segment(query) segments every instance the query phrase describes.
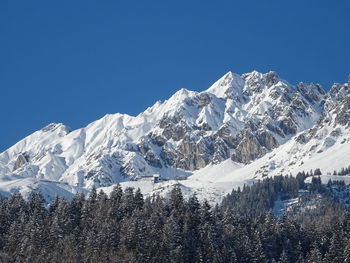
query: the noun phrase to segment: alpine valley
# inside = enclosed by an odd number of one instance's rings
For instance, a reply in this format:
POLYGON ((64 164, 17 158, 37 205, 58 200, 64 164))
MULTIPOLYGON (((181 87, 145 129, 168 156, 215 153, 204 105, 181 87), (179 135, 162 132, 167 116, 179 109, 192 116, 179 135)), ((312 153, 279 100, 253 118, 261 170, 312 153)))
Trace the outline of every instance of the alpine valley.
MULTIPOLYGON (((208 90, 197 92, 181 89, 166 101, 156 103, 137 116, 131 116, 124 114, 109 114, 81 129, 73 130, 61 123, 52 123, 28 136, 0 154, 0 193, 6 196, 18 191, 25 197, 33 190, 40 190, 49 203, 57 194, 69 198, 78 191, 88 193, 93 186, 106 192, 110 192, 115 184, 120 183, 123 188, 130 186, 140 188, 144 195, 160 194, 165 195, 176 185, 180 186, 184 194, 196 193, 199 198, 217 202, 234 188, 267 176, 295 174, 300 171, 309 171, 318 168, 322 171, 322 179, 339 178, 332 173, 350 165, 350 83, 334 84, 327 93, 319 84, 304 84, 292 85, 278 76, 276 72, 261 73, 255 71, 240 75, 229 72, 219 79, 208 90)), ((341 176, 342 180, 349 181, 350 176, 341 176)))

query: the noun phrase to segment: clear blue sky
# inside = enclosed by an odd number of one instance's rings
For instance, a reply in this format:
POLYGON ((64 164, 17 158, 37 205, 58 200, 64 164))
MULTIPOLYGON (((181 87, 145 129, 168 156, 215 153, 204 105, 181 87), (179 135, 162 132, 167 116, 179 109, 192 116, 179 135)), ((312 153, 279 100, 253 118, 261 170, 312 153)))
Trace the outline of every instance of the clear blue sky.
POLYGON ((84 126, 108 113, 120 112, 135 115, 159 100, 164 100, 180 88, 200 91, 205 89, 218 78, 229 70, 240 73, 256 70, 264 72, 274 69, 283 78, 294 84, 300 82, 319 82, 327 88, 334 82, 346 82, 350 69, 350 1, 301 0, 209 1, 180 0, 172 1, 90 1, 64 0, 56 1, 0 0, 0 152, 27 135, 51 122, 62 122, 75 129, 84 126))

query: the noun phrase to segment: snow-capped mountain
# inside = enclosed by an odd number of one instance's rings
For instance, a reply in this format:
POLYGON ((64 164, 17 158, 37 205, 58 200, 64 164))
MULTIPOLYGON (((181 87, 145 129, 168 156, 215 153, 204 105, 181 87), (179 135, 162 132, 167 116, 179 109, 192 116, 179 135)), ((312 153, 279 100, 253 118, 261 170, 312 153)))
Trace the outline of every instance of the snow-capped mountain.
POLYGON ((197 92, 181 89, 165 102, 158 102, 135 117, 124 114, 109 114, 83 128, 73 131, 63 124, 51 124, 23 139, 0 155, 0 191, 6 193, 20 191, 24 194, 30 190, 40 188, 48 199, 58 193, 66 196, 77 191, 86 191, 93 186, 102 187, 106 190, 118 182, 126 185, 141 187, 145 194, 157 192, 164 193, 175 183, 181 184, 187 192, 197 192, 204 197, 213 198, 250 179, 267 175, 293 173, 298 171, 319 168, 329 172, 349 165, 346 155, 350 153, 350 101, 349 84, 336 84, 326 93, 320 85, 301 83, 295 86, 282 79, 274 71, 263 74, 255 71, 247 74, 240 75, 229 72, 217 81, 208 90, 197 92), (145 179, 159 173, 165 181, 155 184, 145 179))

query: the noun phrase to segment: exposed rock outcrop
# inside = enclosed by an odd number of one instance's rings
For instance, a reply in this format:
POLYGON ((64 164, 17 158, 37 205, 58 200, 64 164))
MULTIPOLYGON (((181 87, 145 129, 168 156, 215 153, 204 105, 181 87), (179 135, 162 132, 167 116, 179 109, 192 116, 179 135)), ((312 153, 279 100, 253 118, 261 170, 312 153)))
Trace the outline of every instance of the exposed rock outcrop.
POLYGON ((13 169, 13 171, 15 171, 25 165, 28 161, 24 154, 19 154, 15 162, 13 169))

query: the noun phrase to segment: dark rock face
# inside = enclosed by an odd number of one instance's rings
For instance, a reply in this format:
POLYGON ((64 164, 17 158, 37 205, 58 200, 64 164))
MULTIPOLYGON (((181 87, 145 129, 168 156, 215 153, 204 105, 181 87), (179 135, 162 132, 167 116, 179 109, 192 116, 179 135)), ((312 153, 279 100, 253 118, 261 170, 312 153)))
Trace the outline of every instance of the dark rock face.
POLYGON ((69 126, 64 125, 61 123, 53 123, 49 124, 43 128, 42 127, 41 131, 46 132, 54 131, 55 130, 61 128, 62 130, 62 135, 65 135, 71 132, 71 128, 67 127, 69 126))
MULTIPOLYGON (((331 88, 328 93, 325 94, 320 103, 320 107, 322 107, 322 113, 314 126, 310 129, 299 135, 295 140, 298 142, 303 144, 308 142, 312 137, 318 136, 318 132, 325 126, 329 126, 334 127, 341 126, 350 127, 350 93, 348 84, 341 85, 339 84, 334 84, 331 88)), ((328 134, 333 137, 337 137, 341 134, 339 127, 328 134)))
POLYGON ((209 105, 211 101, 211 97, 206 93, 201 93, 199 96, 199 106, 202 107, 209 105))
POLYGON ((281 120, 278 127, 282 130, 285 135, 291 135, 296 134, 297 128, 293 121, 291 119, 287 118, 282 120, 281 120))
POLYGON ((315 84, 310 90, 309 85, 302 83, 301 83, 296 86, 297 88, 303 96, 308 102, 313 103, 317 102, 321 99, 320 95, 322 96, 326 94, 325 92, 319 84, 315 84))
POLYGON ((155 134, 150 133, 149 137, 150 137, 152 143, 157 146, 161 147, 165 144, 167 140, 163 136, 157 135, 153 135, 155 134))
POLYGON ((259 142, 255 136, 249 132, 247 131, 242 134, 242 139, 232 155, 231 158, 234 161, 242 163, 247 164, 252 160, 256 159, 263 156, 267 152, 265 148, 261 146, 259 142))
POLYGON ((338 113, 335 120, 337 124, 339 124, 343 126, 350 126, 350 96, 348 95, 345 99, 344 97, 343 103, 337 107, 337 111, 338 113))
MULTIPOLYGON (((142 153, 149 164, 155 167, 161 167, 162 165, 193 171, 204 167, 210 163, 218 163, 230 158, 238 162, 249 163, 257 158, 261 157, 269 151, 279 146, 278 142, 271 132, 266 129, 263 123, 251 121, 245 124, 245 128, 237 135, 233 136, 228 126, 224 126, 215 133, 205 137, 199 127, 192 128, 191 131, 184 134, 182 130, 171 129, 172 133, 169 137, 175 140, 180 138, 178 145, 175 149, 171 149, 164 140, 158 137, 156 145, 162 146, 160 161, 152 154, 150 158, 146 157, 150 147, 142 144, 139 145, 140 153, 142 153), (160 139, 162 143, 157 143, 160 139)), ((153 134, 149 136, 155 138, 153 134)), ((169 127, 167 124, 163 127, 169 127)))
POLYGON ((219 137, 229 148, 233 148, 235 144, 234 138, 231 134, 231 132, 227 126, 225 125, 218 130, 216 134, 216 137, 219 137))
POLYGON ((277 73, 273 71, 271 71, 266 74, 265 75, 265 82, 268 87, 270 87, 278 83, 279 79, 279 77, 277 73))
POLYGON ((212 160, 213 163, 216 164, 221 162, 229 158, 230 158, 230 149, 228 145, 222 138, 218 137, 217 137, 214 143, 214 154, 212 160))
POLYGON ((267 150, 271 150, 278 147, 279 145, 279 144, 275 138, 272 134, 266 131, 262 131, 257 133, 256 137, 261 146, 265 147, 267 150))
POLYGON ((181 143, 177 149, 177 151, 181 153, 183 157, 177 160, 177 164, 179 164, 178 168, 184 169, 189 168, 188 170, 194 170, 205 167, 208 164, 212 157, 213 151, 213 143, 209 140, 203 140, 196 141, 192 139, 189 136, 183 139, 181 143))
POLYGON ((147 152, 145 156, 144 157, 148 164, 154 167, 161 168, 162 168, 162 166, 161 161, 157 158, 155 154, 151 152, 147 152))
POLYGON ((188 127, 187 123, 182 120, 181 115, 177 115, 171 118, 166 116, 162 118, 159 124, 159 127, 163 129, 162 135, 167 139, 165 140, 173 139, 174 141, 178 141, 182 139, 185 135, 187 132, 191 130, 190 127, 188 127))
POLYGON ((120 170, 121 174, 122 174, 126 177, 128 177, 132 179, 134 179, 136 172, 133 165, 130 163, 126 163, 125 165, 121 166, 120 170))
POLYGON ((256 159, 261 157, 271 150, 279 146, 279 144, 273 135, 269 132, 265 130, 259 130, 255 132, 252 132, 252 129, 246 128, 237 136, 236 141, 237 146, 235 148, 234 152, 230 158, 234 161, 239 162, 247 164, 256 159))
POLYGON ((296 141, 300 143, 300 144, 304 144, 308 142, 308 139, 306 134, 304 133, 300 134, 297 138, 296 136, 296 141))
POLYGON ((335 116, 335 120, 334 125, 339 125, 349 127, 350 125, 350 89, 349 83, 342 85, 338 84, 334 84, 330 90, 325 96, 323 101, 324 109, 323 113, 318 122, 318 127, 324 123, 328 123, 333 120, 329 117, 334 114, 335 116))
POLYGON ((167 147, 163 147, 160 156, 161 160, 162 159, 166 166, 171 167, 176 167, 175 164, 179 154, 174 151, 171 150, 167 147))
POLYGON ((20 168, 25 165, 28 161, 24 154, 19 154, 14 165, 13 170, 14 171, 20 168))
POLYGON ((139 151, 147 163, 151 166, 159 168, 162 168, 162 165, 160 160, 156 155, 151 149, 150 146, 154 140, 151 139, 148 141, 143 140, 142 142, 137 145, 138 149, 138 153, 139 151))

